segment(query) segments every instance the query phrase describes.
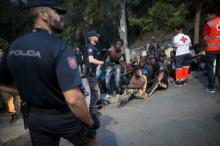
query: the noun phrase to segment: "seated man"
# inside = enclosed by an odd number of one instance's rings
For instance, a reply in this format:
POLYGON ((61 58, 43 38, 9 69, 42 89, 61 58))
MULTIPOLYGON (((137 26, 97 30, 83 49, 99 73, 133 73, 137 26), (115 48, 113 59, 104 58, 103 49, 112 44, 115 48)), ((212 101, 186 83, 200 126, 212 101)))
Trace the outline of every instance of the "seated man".
POLYGON ((163 89, 167 89, 168 87, 168 77, 167 68, 166 55, 163 55, 159 57, 159 62, 157 62, 153 64, 152 63, 152 67, 154 71, 154 82, 152 86, 150 88, 147 94, 148 98, 149 97, 158 89, 163 90, 163 89))
POLYGON ((131 79, 130 83, 129 84, 126 88, 126 89, 122 95, 120 97, 119 101, 124 102, 128 101, 129 99, 134 98, 145 99, 145 95, 147 86, 147 80, 146 76, 142 75, 142 73, 141 69, 137 68, 139 69, 136 69, 135 74, 131 79))

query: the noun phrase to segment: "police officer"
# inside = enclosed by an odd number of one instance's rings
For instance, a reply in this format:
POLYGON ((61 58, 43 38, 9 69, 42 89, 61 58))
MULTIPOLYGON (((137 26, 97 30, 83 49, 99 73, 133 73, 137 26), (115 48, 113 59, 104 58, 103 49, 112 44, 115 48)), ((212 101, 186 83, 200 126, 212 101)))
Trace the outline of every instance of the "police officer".
MULTIPOLYGON (((95 131, 99 126, 98 120, 94 115, 90 115, 84 96, 78 87, 81 83, 80 75, 78 69, 75 55, 72 48, 62 40, 55 36, 54 33, 62 32, 64 27, 63 17, 65 12, 55 0, 33 0, 26 3, 26 7, 29 8, 31 16, 34 20, 34 31, 18 38, 11 45, 7 54, 7 64, 4 68, 8 67, 12 76, 10 79, 14 79, 17 85, 21 96, 28 106, 29 112, 26 116, 27 120, 26 120, 29 130, 32 142, 34 146, 55 146, 59 145, 60 138, 62 137, 68 140, 75 145, 80 146, 94 146, 98 145, 95 136, 95 131)), ((6 72, 0 72, 0 76, 6 75, 7 69, 1 69, 6 72)))
POLYGON ((104 62, 97 59, 97 51, 96 44, 98 43, 99 37, 100 35, 95 31, 89 31, 87 35, 89 43, 86 46, 85 53, 86 57, 85 60, 86 58, 87 79, 89 83, 90 90, 91 96, 90 103, 90 107, 89 107, 92 112, 98 115, 101 115, 101 113, 97 111, 96 106, 96 104, 100 97, 100 90, 98 85, 98 81, 96 73, 97 66, 99 65, 103 65, 104 63, 104 62))

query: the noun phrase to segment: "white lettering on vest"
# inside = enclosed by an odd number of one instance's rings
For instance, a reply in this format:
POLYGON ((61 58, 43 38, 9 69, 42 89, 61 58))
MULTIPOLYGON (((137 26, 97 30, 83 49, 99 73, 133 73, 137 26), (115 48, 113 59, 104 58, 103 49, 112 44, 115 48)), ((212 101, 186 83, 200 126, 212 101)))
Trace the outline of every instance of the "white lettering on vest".
POLYGON ((12 50, 9 52, 9 56, 21 56, 32 57, 36 57, 41 58, 41 54, 40 51, 30 50, 25 51, 23 50, 12 50))

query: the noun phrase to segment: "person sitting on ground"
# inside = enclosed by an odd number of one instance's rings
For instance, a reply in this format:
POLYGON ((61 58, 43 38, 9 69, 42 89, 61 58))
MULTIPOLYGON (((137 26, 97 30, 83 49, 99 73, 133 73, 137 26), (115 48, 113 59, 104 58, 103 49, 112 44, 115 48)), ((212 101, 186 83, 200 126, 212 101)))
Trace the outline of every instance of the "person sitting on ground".
POLYGON ((153 86, 154 79, 154 75, 155 77, 152 64, 156 63, 157 61, 154 55, 153 54, 151 55, 147 55, 145 60, 145 64, 148 66, 149 71, 147 75, 148 82, 148 86, 149 88, 152 84, 153 86))
POLYGON ((132 64, 137 66, 139 62, 138 63, 138 58, 136 57, 135 56, 132 62, 132 64))
POLYGON ((167 89, 168 87, 168 77, 167 68, 166 55, 163 55, 158 58, 160 59, 158 63, 156 63, 152 64, 152 69, 153 67, 155 77, 153 85, 151 86, 147 93, 147 96, 150 97, 157 89, 162 90, 167 89))
POLYGON ((120 96, 119 101, 124 102, 125 102, 131 99, 132 98, 145 99, 145 97, 147 86, 147 80, 146 76, 142 75, 142 72, 140 68, 137 68, 135 72, 135 74, 131 79, 130 83, 129 84, 126 88, 123 94, 120 96))
POLYGON ((201 45, 199 44, 195 44, 193 47, 192 54, 191 52, 192 57, 192 61, 191 66, 192 70, 196 70, 194 71, 200 70, 204 70, 206 67, 205 52, 204 53, 201 49, 201 45))
POLYGON ((146 76, 147 77, 150 72, 150 68, 149 67, 145 62, 144 60, 141 60, 139 63, 138 67, 141 68, 142 72, 142 74, 146 76))

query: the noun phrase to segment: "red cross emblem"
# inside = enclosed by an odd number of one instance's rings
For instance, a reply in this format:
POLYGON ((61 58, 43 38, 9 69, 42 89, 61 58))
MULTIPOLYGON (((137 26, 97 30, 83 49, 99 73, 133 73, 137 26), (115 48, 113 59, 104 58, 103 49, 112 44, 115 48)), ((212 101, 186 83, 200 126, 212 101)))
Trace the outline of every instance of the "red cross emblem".
POLYGON ((182 38, 180 40, 184 43, 186 43, 187 39, 187 37, 186 39, 183 35, 182 38))

